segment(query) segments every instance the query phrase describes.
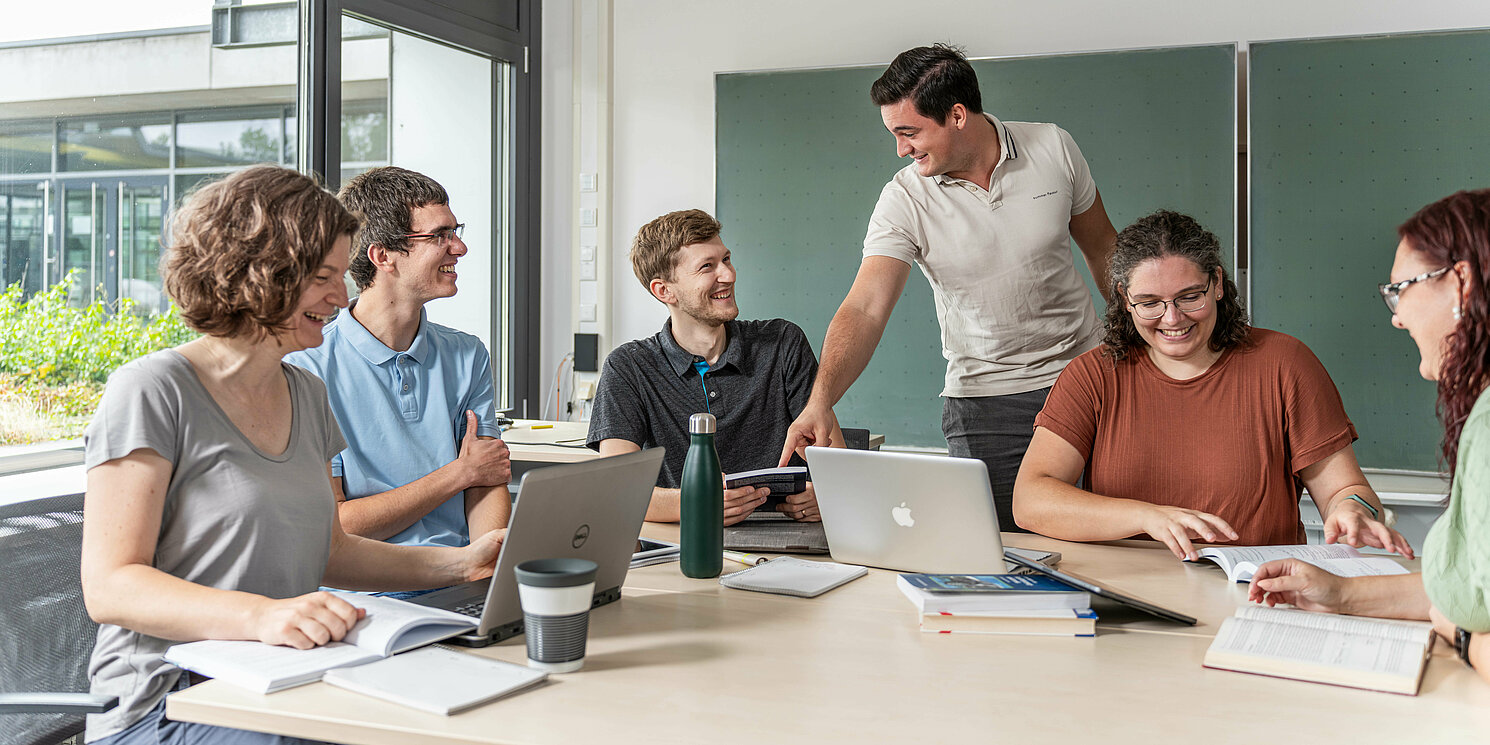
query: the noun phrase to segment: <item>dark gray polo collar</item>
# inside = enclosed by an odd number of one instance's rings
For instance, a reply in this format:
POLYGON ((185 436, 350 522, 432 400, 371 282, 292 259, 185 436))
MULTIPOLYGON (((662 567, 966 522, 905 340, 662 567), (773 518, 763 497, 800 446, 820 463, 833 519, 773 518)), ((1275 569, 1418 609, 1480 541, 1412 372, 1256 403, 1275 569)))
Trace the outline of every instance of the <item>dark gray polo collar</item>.
MULTIPOLYGON (((725 323, 727 341, 717 369, 732 367, 743 375, 751 375, 749 348, 749 342, 741 337, 737 323, 732 320, 725 323)), ((681 378, 696 372, 693 366, 695 355, 682 348, 676 341, 671 330, 671 318, 655 337, 674 373, 681 378)))

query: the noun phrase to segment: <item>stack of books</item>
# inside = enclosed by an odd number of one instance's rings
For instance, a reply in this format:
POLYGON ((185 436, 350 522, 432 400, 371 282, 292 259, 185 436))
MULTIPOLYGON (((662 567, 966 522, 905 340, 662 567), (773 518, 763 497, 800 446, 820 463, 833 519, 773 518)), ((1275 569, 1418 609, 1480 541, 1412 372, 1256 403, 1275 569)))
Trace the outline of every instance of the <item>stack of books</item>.
POLYGON ((1091 609, 1090 595, 1047 577, 1035 575, 900 574, 897 579, 898 586, 920 612, 920 629, 930 633, 1019 634, 1053 636, 1094 636, 1097 616, 1091 609))

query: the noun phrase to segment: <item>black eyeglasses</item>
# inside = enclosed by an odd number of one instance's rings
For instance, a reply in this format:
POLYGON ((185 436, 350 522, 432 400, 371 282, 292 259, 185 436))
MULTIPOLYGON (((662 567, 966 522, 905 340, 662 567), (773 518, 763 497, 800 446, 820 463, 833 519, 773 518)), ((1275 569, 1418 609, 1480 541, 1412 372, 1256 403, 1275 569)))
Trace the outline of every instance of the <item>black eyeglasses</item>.
POLYGON ((1453 266, 1445 266, 1445 267, 1394 283, 1379 284, 1378 289, 1386 305, 1393 315, 1396 314, 1401 292, 1406 288, 1414 284, 1438 277, 1449 271, 1453 266))
POLYGON ((403 235, 404 238, 412 238, 432 240, 437 242, 441 245, 447 245, 454 240, 462 237, 465 226, 463 223, 451 227, 439 229, 424 233, 412 233, 403 235))
POLYGON ((1208 281, 1204 290, 1197 292, 1188 293, 1178 296, 1172 300, 1152 300, 1128 304, 1138 317, 1145 320, 1154 320, 1162 318, 1167 311, 1168 305, 1172 304, 1182 313, 1196 312, 1205 308, 1207 303, 1209 290, 1213 283, 1213 278, 1208 281))

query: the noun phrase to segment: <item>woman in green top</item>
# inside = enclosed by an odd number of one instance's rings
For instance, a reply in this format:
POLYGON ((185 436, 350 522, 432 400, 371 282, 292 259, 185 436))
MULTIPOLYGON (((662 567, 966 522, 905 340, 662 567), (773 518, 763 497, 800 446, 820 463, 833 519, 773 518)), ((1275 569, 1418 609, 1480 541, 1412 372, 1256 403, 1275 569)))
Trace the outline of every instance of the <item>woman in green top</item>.
POLYGON ((1250 600, 1269 604, 1288 603, 1302 609, 1433 621, 1436 629, 1480 675, 1490 681, 1490 539, 1490 410, 1490 322, 1490 295, 1483 284, 1490 275, 1490 191, 1462 191, 1423 208, 1398 229, 1400 241, 1390 275, 1392 282, 1379 287, 1396 327, 1407 330, 1419 347, 1421 376, 1438 384, 1438 412, 1446 430, 1441 451, 1452 475, 1449 505, 1429 533, 1423 548, 1423 574, 1344 579, 1297 560, 1273 562, 1260 567, 1249 590, 1250 600))

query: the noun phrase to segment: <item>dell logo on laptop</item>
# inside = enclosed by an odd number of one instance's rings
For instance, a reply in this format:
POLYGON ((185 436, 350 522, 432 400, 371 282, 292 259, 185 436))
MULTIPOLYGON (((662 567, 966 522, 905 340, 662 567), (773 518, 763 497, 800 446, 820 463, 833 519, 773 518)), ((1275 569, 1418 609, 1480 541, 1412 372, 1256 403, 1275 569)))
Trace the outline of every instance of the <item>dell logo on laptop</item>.
POLYGON ((590 528, 588 524, 582 524, 576 531, 572 539, 572 546, 576 549, 582 547, 587 540, 590 534, 590 528))

